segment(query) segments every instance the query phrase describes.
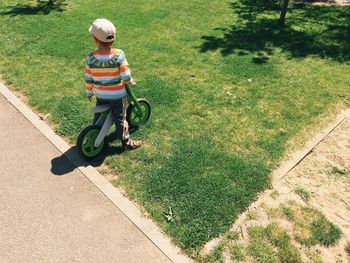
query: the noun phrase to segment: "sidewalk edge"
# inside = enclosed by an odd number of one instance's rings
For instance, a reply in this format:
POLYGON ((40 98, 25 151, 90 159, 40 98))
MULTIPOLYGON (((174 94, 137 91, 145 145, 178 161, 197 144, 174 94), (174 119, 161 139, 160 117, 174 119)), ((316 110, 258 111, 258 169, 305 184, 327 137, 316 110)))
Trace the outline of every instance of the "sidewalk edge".
POLYGON ((87 164, 86 166, 81 166, 82 162, 81 157, 76 152, 68 151, 71 147, 70 145, 59 136, 55 134, 53 130, 43 121, 9 89, 4 84, 0 82, 0 93, 37 129, 63 154, 80 170, 82 174, 90 180, 121 212, 157 247, 172 261, 182 263, 192 262, 192 260, 182 253, 180 249, 172 244, 169 238, 163 234, 153 221, 144 217, 138 208, 129 200, 125 197, 119 189, 115 187, 109 182, 93 167, 87 164))

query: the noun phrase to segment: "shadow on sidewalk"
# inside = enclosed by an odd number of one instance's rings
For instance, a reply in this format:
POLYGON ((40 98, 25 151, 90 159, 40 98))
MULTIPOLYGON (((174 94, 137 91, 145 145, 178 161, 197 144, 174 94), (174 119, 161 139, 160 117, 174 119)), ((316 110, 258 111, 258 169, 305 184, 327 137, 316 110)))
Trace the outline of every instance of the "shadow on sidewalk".
POLYGON ((86 167, 90 165, 96 167, 102 164, 103 160, 100 161, 93 164, 89 163, 84 160, 79 156, 75 146, 74 146, 67 151, 63 154, 51 160, 51 171, 54 175, 61 176, 69 173, 76 169, 76 168, 81 166, 86 167), (69 160, 73 158, 75 164, 71 161, 69 160))
POLYGON ((93 160, 88 162, 83 159, 78 153, 75 146, 71 148, 60 156, 55 158, 51 160, 51 171, 54 175, 61 176, 69 173, 76 169, 76 168, 81 166, 86 167, 90 165, 94 167, 99 167, 104 161, 107 156, 119 155, 123 153, 124 151, 121 146, 115 146, 109 145, 110 138, 107 138, 106 146, 101 155, 93 160))
MULTIPOLYGON (((124 152, 121 145, 117 146, 110 145, 113 141, 117 140, 115 133, 111 133, 106 137, 105 142, 105 146, 103 151, 100 156, 99 156, 93 160, 88 162, 83 159, 78 153, 75 146, 72 147, 62 155, 51 160, 51 172, 57 176, 61 176, 70 173, 78 167, 82 166, 86 167, 90 165, 94 167, 99 167, 103 163, 107 156, 119 155, 124 152), (74 160, 74 164, 72 161, 69 160, 74 160)), ((132 134, 138 130, 138 128, 134 128, 129 130, 130 134, 132 134)))

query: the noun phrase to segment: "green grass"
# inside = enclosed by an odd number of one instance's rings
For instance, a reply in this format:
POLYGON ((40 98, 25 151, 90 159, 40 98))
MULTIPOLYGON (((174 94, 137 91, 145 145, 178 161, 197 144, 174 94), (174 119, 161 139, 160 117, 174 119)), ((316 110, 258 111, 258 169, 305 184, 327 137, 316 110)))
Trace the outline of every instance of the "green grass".
POLYGON ((246 258, 246 254, 247 254, 245 246, 242 244, 235 244, 231 246, 230 253, 231 259, 235 262, 240 262, 245 260, 246 258))
POLYGON ((257 2, 219 0, 205 1, 167 1, 163 0, 135 1, 70 0, 59 6, 36 6, 36 1, 6 0, 0 2, 0 71, 6 82, 29 98, 29 102, 37 111, 50 114, 50 121, 57 126, 57 132, 74 140, 80 129, 92 119, 89 110, 92 106, 85 100, 82 76, 85 56, 94 48, 87 30, 94 18, 107 17, 116 24, 118 33, 116 46, 126 52, 134 76, 140 87, 135 93, 150 100, 154 113, 151 122, 132 136, 145 141, 143 149, 118 155, 119 142, 111 143, 105 161, 118 176, 114 184, 124 188, 130 197, 143 206, 175 243, 191 254, 212 238, 226 231, 239 215, 269 184, 269 172, 274 168, 289 145, 321 121, 322 117, 349 103, 348 87, 350 82, 349 55, 349 9, 341 8, 293 5, 288 15, 287 26, 283 29, 276 27, 277 9, 274 3, 263 6, 257 2), (172 220, 168 222, 163 213, 167 213, 170 206, 173 212, 172 220))
POLYGON ((257 226, 249 229, 250 243, 248 247, 250 255, 254 257, 258 262, 289 262, 302 263, 301 256, 297 248, 291 243, 291 239, 285 230, 275 223, 271 223, 266 227, 257 226))
POLYGON ((309 201, 311 197, 310 193, 308 191, 301 187, 299 187, 295 189, 294 192, 300 196, 306 203, 309 202, 309 201))
POLYGON ((223 235, 221 241, 216 245, 214 249, 212 249, 210 253, 203 258, 203 256, 198 253, 195 258, 196 262, 210 263, 225 262, 224 256, 223 253, 228 250, 227 247, 239 239, 239 235, 238 232, 235 232, 229 231, 223 235))
POLYGON ((348 242, 345 248, 345 250, 348 256, 350 257, 350 242, 348 242))
POLYGON ((333 166, 331 172, 331 174, 338 176, 349 176, 349 171, 346 170, 335 166, 333 166))
POLYGON ((312 222, 311 227, 311 231, 312 235, 311 239, 311 243, 318 243, 325 246, 331 246, 337 243, 341 236, 341 231, 337 226, 330 222, 324 217, 326 216, 322 216, 316 220, 312 222))
POLYGON ((246 215, 246 219, 249 220, 258 220, 260 217, 259 213, 256 211, 248 211, 246 215))
POLYGON ((301 206, 294 202, 289 202, 283 209, 284 213, 288 220, 292 222, 294 226, 294 230, 295 238, 299 243, 309 246, 313 246, 317 244, 326 246, 330 246, 334 245, 338 242, 341 237, 342 233, 340 229, 335 225, 328 220, 321 212, 314 208, 307 206, 301 206))
POLYGON ((64 135, 73 135, 79 133, 83 127, 86 127, 91 122, 90 117, 86 116, 86 112, 88 109, 87 104, 83 102, 84 96, 65 96, 58 102, 57 106, 53 112, 53 119, 57 120, 60 124, 58 128, 57 127, 57 132, 64 135))
POLYGON ((312 250, 306 252, 306 254, 310 260, 310 262, 315 263, 324 263, 324 261, 322 257, 316 249, 312 249, 312 250))
POLYGON ((274 199, 277 199, 278 195, 279 197, 279 192, 276 190, 275 190, 270 193, 270 197, 274 199))
POLYGON ((212 251, 211 251, 203 261, 205 263, 223 263, 225 262, 222 254, 223 252, 223 246, 218 246, 212 251))

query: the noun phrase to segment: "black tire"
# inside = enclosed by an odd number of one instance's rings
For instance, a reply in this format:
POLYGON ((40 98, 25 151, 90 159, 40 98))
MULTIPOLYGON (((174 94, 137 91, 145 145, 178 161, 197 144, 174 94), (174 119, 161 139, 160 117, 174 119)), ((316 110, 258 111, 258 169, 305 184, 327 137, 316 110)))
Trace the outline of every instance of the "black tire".
POLYGON ((82 147, 84 147, 93 144, 98 134, 101 129, 101 127, 96 125, 90 125, 82 130, 77 139, 76 147, 78 152, 84 159, 88 161, 94 159, 102 153, 105 145, 105 138, 102 142, 100 146, 96 148, 93 145, 90 149, 92 152, 89 154, 87 150, 82 147), (93 137, 86 137, 88 134, 93 137))
POLYGON ((134 118, 136 113, 137 109, 134 103, 130 103, 127 109, 127 114, 126 119, 128 123, 130 128, 136 128, 140 126, 141 125, 143 125, 149 121, 152 112, 150 104, 147 100, 143 98, 142 98, 137 99, 137 100, 143 110, 143 115, 140 119, 140 117, 134 118))

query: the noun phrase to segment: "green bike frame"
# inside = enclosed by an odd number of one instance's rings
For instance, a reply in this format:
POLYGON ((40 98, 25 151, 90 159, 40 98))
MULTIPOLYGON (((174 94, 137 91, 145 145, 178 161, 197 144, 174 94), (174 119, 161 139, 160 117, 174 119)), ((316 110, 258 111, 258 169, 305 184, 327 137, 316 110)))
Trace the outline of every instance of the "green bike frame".
POLYGON ((142 110, 140 105, 134 93, 129 85, 125 85, 126 90, 128 95, 127 99, 128 101, 128 103, 134 103, 134 105, 135 105, 138 112, 138 114, 142 115, 142 110))

